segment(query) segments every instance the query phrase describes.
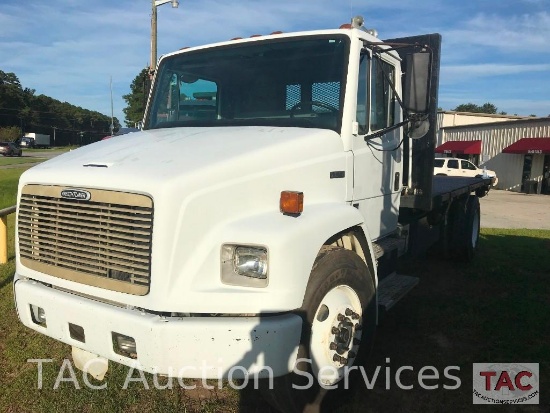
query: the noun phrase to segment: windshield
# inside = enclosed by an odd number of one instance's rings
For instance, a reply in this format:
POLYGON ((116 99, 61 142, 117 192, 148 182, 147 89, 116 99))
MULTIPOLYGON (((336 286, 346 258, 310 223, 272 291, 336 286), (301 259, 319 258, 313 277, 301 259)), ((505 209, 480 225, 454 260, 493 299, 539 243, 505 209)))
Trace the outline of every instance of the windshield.
POLYGON ((287 126, 331 129, 340 132, 349 39, 345 36, 311 36, 268 41, 263 41, 205 49, 174 56, 163 60, 159 68, 152 101, 145 122, 145 129, 187 126, 229 126, 233 125, 260 126, 287 126))

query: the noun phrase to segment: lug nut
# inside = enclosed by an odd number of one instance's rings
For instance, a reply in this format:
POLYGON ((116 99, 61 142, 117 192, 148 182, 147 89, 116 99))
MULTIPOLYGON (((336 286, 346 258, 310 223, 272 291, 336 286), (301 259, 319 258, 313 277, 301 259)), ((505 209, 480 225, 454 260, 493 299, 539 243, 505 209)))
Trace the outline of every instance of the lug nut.
POLYGON ((339 333, 339 329, 336 327, 332 327, 331 331, 333 335, 334 333, 335 335, 339 333))
POLYGON ((351 316, 355 313, 349 308, 346 308, 345 313, 346 316, 351 316))
POLYGON ((338 362, 344 365, 347 365, 348 361, 348 359, 344 357, 340 356, 336 354, 333 357, 333 361, 336 362, 338 362))
POLYGON ((350 358, 354 358, 356 357, 356 353, 352 351, 348 352, 348 357, 350 358))
POLYGON ((359 314, 357 313, 353 313, 351 317, 351 318, 355 320, 359 319, 359 314))
POLYGON ((330 350, 337 350, 338 346, 337 343, 333 342, 331 342, 329 346, 330 350))
POLYGON ((339 321, 343 321, 345 320, 345 316, 342 314, 338 314, 337 319, 339 321))
POLYGON ((361 331, 362 329, 362 325, 360 324, 356 324, 355 327, 356 331, 361 331))

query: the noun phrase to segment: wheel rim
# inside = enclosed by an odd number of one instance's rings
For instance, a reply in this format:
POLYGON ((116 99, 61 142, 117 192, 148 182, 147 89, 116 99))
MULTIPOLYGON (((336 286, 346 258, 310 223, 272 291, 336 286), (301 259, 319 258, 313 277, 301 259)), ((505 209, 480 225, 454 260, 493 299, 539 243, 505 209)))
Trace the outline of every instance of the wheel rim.
POLYGON ((474 213, 473 221, 472 236, 472 248, 476 248, 477 243, 479 236, 479 228, 480 220, 478 212, 474 213))
POLYGON ((323 298, 316 311, 312 324, 310 351, 313 373, 320 383, 326 385, 331 385, 341 380, 344 376, 347 366, 351 366, 358 353, 361 337, 362 309, 360 300, 356 292, 350 287, 346 285, 339 285, 330 290, 323 298))

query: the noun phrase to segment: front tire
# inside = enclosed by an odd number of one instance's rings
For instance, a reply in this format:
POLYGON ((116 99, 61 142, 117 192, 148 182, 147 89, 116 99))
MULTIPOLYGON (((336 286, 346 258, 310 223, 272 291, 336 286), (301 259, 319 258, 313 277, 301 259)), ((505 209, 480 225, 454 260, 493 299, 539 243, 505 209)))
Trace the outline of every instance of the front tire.
POLYGON ((263 389, 262 394, 274 407, 285 413, 300 412, 309 409, 313 411, 318 410, 327 391, 327 386, 338 386, 351 366, 364 359, 372 349, 376 324, 376 304, 374 283, 368 268, 362 259, 354 252, 333 246, 324 246, 319 253, 312 269, 302 306, 298 311, 303 320, 302 334, 298 354, 298 360, 310 360, 297 363, 294 372, 275 379, 273 389, 263 389), (306 374, 313 378, 313 384, 308 380, 306 374))

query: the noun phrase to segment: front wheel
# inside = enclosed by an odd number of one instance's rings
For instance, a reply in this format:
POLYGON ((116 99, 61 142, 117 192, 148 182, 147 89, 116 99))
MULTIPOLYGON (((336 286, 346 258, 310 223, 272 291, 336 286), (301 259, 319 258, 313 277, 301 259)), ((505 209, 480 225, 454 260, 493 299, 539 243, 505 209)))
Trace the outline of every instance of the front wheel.
POLYGON ((368 268, 362 259, 354 252, 337 247, 325 246, 321 250, 313 266, 302 306, 298 311, 303 320, 302 334, 298 354, 298 362, 293 373, 275 379, 273 389, 263 389, 264 397, 275 407, 283 412, 302 412, 306 407, 315 409, 321 405, 327 387, 337 386, 347 382, 344 378, 349 372, 349 368, 365 358, 372 348, 376 323, 376 305, 374 284, 368 268))

